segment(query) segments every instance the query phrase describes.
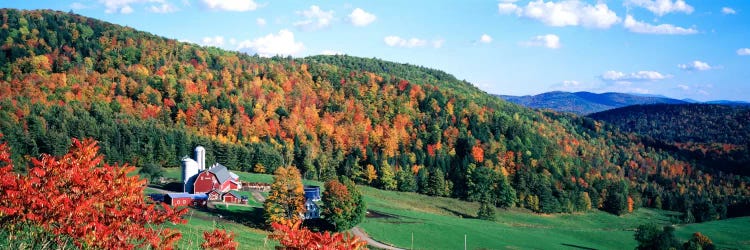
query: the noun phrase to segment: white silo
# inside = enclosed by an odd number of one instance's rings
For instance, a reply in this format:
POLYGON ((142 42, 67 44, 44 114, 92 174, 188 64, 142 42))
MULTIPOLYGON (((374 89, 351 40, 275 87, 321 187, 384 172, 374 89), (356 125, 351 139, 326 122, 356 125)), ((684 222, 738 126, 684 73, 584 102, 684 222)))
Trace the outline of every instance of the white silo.
POLYGON ((192 193, 192 186, 193 186, 191 182, 194 181, 194 177, 199 173, 199 163, 194 160, 186 156, 182 160, 182 180, 184 187, 184 192, 192 193))
POLYGON ((205 170, 205 152, 206 154, 205 148, 204 148, 201 146, 197 146, 195 149, 195 160, 199 165, 199 170, 205 170))

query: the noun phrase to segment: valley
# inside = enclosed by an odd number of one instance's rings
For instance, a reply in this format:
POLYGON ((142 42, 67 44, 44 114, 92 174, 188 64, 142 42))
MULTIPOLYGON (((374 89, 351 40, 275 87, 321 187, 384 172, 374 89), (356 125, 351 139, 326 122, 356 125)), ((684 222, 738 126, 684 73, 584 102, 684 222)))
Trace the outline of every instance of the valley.
MULTIPOLYGON (((0 194, 0 243, 22 248, 31 241, 63 239, 79 248, 156 248, 174 245, 179 248, 262 249, 304 241, 312 245, 327 241, 338 248, 358 248, 362 243, 325 230, 347 231, 355 225, 374 239, 404 249, 497 249, 631 249, 643 244, 633 237, 644 224, 657 228, 673 225, 676 231, 645 240, 675 247, 689 240, 706 242, 692 233, 701 232, 720 248, 749 249, 750 178, 747 172, 747 108, 716 105, 678 104, 627 106, 631 104, 684 103, 678 100, 633 95, 553 92, 552 106, 575 107, 563 112, 525 107, 489 94, 477 85, 440 70, 417 65, 340 54, 294 57, 241 52, 172 39, 71 12, 2 8, 0 12, 0 138, 0 194), (141 199, 146 185, 179 193, 185 191, 179 169, 196 148, 203 149, 185 179, 202 174, 202 193, 235 191, 233 203, 241 203, 239 195, 249 199, 246 204, 184 209, 141 199), (240 182, 271 184, 263 202, 248 191, 239 191, 240 182), (317 185, 324 199, 309 205, 303 185, 317 185), (219 166, 223 177, 215 182, 204 166, 219 166), (328 216, 304 218, 304 212, 319 206, 328 216), (53 198, 25 197, 24 191, 56 194, 53 198), (91 220, 91 227, 71 222, 74 215, 80 220, 91 220), (585 116, 570 113, 584 114, 611 108, 620 108, 585 116), (120 168, 124 163, 137 168, 120 168)), ((655 76, 646 72, 646 76, 614 74, 610 78, 655 76)))

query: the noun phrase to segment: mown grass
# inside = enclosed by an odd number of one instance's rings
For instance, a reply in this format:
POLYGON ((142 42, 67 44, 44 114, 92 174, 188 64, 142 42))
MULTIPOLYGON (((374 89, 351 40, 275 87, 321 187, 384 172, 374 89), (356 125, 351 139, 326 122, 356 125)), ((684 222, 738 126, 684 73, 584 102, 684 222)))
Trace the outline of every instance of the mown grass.
MULTIPOLYGON (((412 244, 412 233, 414 238, 413 245, 414 249, 460 249, 464 247, 465 234, 467 249, 561 249, 584 248, 607 249, 634 249, 637 243, 633 238, 634 230, 639 225, 647 223, 656 223, 662 225, 671 225, 677 222, 678 213, 642 208, 629 215, 617 216, 596 210, 586 213, 542 215, 519 209, 498 209, 496 221, 487 221, 474 218, 479 207, 478 203, 468 202, 442 197, 433 197, 412 193, 385 191, 360 185, 368 205, 368 209, 383 215, 377 218, 368 218, 359 226, 374 239, 403 248, 410 248, 412 244)), ((732 219, 698 224, 676 225, 676 234, 681 241, 685 241, 695 232, 701 232, 711 238, 718 247, 734 249, 750 249, 750 217, 732 219)), ((242 239, 242 246, 262 247, 265 231, 249 228, 238 224, 238 235, 250 230, 247 236, 242 239)), ((273 175, 236 172, 244 182, 272 182, 273 175)), ((179 169, 166 169, 165 176, 179 179, 179 169)), ((225 212, 244 214, 246 208, 230 207, 225 212)), ((303 184, 323 186, 320 182, 304 180, 303 184)), ((207 227, 206 222, 198 222, 197 227, 207 227)), ((194 228, 187 225, 185 229, 194 228)), ((260 203, 252 205, 260 207, 260 203)))
POLYGON ((276 244, 273 241, 265 240, 269 232, 262 230, 253 228, 231 221, 223 219, 212 213, 191 209, 186 217, 187 223, 173 225, 168 223, 164 225, 170 228, 174 228, 178 230, 182 233, 182 237, 176 244, 177 249, 201 249, 200 246, 204 241, 203 232, 211 231, 217 228, 222 229, 235 233, 235 241, 239 243, 240 249, 273 249, 276 244))

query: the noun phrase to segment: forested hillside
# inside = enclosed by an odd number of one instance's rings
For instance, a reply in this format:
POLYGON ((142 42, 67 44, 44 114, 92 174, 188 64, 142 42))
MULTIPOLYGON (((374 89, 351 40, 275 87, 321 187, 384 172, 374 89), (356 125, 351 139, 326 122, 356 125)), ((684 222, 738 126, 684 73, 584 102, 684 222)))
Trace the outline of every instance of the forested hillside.
POLYGON ((637 105, 593 114, 589 117, 607 122, 617 127, 622 131, 647 136, 646 143, 668 150, 682 154, 686 159, 695 159, 699 164, 727 172, 745 175, 750 175, 750 107, 739 105, 697 104, 685 105, 637 105))
POLYGON ((184 43, 73 14, 58 12, 2 9, 0 33, 0 131, 13 150, 13 159, 22 163, 27 155, 35 156, 43 152, 62 154, 72 138, 92 137, 99 141, 108 162, 155 163, 173 167, 198 144, 206 147, 208 162, 217 161, 233 169, 269 173, 281 165, 295 165, 306 179, 328 180, 337 175, 351 176, 356 182, 386 189, 453 197, 501 207, 518 206, 545 213, 583 211, 599 208, 616 214, 626 213, 641 205, 688 212, 686 221, 699 221, 723 218, 747 211, 748 178, 704 172, 659 150, 644 146, 637 139, 608 129, 592 119, 549 112, 539 113, 495 98, 443 72, 420 67, 346 56, 320 56, 305 58, 265 58, 184 43))

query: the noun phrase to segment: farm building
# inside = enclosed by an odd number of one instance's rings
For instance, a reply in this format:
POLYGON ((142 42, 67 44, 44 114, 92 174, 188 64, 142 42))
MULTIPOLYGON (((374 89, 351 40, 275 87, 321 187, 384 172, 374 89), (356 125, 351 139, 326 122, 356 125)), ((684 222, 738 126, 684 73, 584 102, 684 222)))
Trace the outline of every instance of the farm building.
POLYGON ((182 180, 184 187, 184 192, 189 193, 207 193, 213 190, 218 190, 221 194, 232 190, 239 190, 242 185, 239 180, 239 176, 231 172, 224 166, 218 163, 213 164, 210 168, 206 169, 205 158, 205 150, 202 146, 195 147, 195 160, 185 156, 182 160, 182 180))
POLYGON ((240 194, 234 191, 231 191, 227 192, 222 195, 222 200, 227 203, 243 203, 243 198, 246 202, 246 198, 243 197, 240 194))
POLYGON ((239 190, 241 185, 239 181, 239 177, 235 174, 230 172, 226 167, 216 162, 211 168, 198 174, 194 182, 194 187, 193 189, 194 193, 206 193, 215 189, 221 192, 227 192, 231 190, 239 190))
POLYGON ((320 193, 320 187, 316 186, 305 186, 304 189, 306 201, 305 202, 305 208, 306 210, 303 216, 305 220, 306 219, 314 219, 320 217, 320 207, 314 202, 320 201, 321 198, 320 193))
POLYGON ((199 194, 177 193, 169 193, 164 196, 164 202, 172 206, 205 206, 208 198, 206 194, 199 194))

